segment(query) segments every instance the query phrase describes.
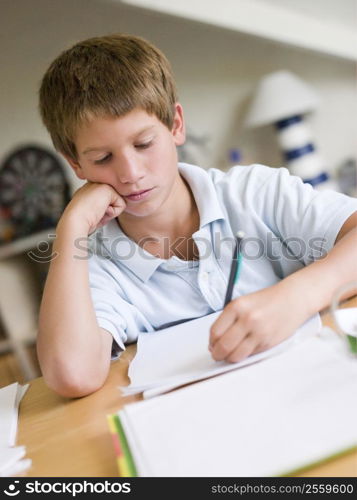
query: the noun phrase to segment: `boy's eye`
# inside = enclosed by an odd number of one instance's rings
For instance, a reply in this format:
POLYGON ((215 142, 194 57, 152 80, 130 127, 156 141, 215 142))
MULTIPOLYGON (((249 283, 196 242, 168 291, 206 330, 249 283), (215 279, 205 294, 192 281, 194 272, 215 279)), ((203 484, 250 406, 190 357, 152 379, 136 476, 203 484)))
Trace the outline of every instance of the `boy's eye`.
POLYGON ((104 157, 98 160, 95 160, 94 163, 97 164, 102 164, 106 162, 111 158, 111 154, 109 154, 104 157))
POLYGON ((138 144, 135 145, 135 148, 138 149, 145 149, 151 146, 152 142, 153 141, 149 141, 149 142, 138 144))
MULTIPOLYGON (((149 141, 149 142, 137 144, 134 145, 135 148, 141 150, 149 148, 152 144, 153 141, 149 141)), ((103 164, 107 162, 111 159, 112 155, 111 153, 98 160, 95 160, 94 163, 98 165, 99 164, 103 164)))

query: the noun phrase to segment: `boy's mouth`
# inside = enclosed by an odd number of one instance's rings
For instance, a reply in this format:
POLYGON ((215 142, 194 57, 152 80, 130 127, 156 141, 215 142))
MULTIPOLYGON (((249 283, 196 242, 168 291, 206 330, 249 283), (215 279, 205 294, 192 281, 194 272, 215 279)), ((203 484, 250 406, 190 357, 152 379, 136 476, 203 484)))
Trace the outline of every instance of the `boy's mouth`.
POLYGON ((128 195, 124 196, 125 199, 132 201, 137 201, 142 199, 148 195, 154 188, 150 188, 150 189, 134 192, 128 195))

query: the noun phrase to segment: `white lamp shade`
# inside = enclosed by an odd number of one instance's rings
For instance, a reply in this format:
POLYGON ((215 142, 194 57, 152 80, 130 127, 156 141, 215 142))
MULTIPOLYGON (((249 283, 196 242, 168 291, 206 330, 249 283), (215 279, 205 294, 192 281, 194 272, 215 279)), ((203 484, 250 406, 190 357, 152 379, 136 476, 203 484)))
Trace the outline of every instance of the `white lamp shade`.
POLYGON ((278 121, 296 115, 300 115, 310 111, 316 108, 319 102, 318 96, 312 88, 298 77, 290 72, 282 70, 267 75, 259 82, 251 107, 247 115, 245 123, 246 127, 255 127, 277 122, 278 121))

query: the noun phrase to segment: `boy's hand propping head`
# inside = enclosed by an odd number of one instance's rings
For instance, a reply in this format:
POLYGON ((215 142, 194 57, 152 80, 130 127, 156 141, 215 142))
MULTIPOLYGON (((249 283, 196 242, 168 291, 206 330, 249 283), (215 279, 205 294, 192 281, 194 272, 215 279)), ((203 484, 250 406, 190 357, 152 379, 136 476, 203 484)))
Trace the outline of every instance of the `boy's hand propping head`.
POLYGON ((125 200, 109 185, 105 184, 88 182, 77 190, 71 201, 67 206, 61 218, 62 222, 69 219, 74 220, 78 223, 83 225, 88 235, 92 233, 97 229, 107 224, 112 219, 116 218, 125 210, 126 206, 125 200))

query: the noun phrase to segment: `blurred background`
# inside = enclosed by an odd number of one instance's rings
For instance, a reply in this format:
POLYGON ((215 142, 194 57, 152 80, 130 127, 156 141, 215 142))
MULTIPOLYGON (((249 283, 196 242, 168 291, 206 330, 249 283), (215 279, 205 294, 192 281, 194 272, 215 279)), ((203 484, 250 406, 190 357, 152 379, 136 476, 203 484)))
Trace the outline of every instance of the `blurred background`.
POLYGON ((319 189, 335 189, 356 197, 356 127, 357 105, 356 76, 357 44, 357 0, 181 0, 177 2, 166 0, 0 0, 1 13, 0 22, 0 123, 0 387, 16 380, 21 382, 40 375, 35 353, 38 307, 50 257, 54 228, 63 208, 80 184, 69 168, 54 150, 49 137, 41 123, 37 107, 39 82, 51 61, 62 51, 81 39, 117 32, 131 33, 146 38, 158 46, 171 61, 185 113, 188 136, 186 144, 179 150, 180 160, 225 170, 236 164, 261 163, 278 168, 286 166, 319 189))

